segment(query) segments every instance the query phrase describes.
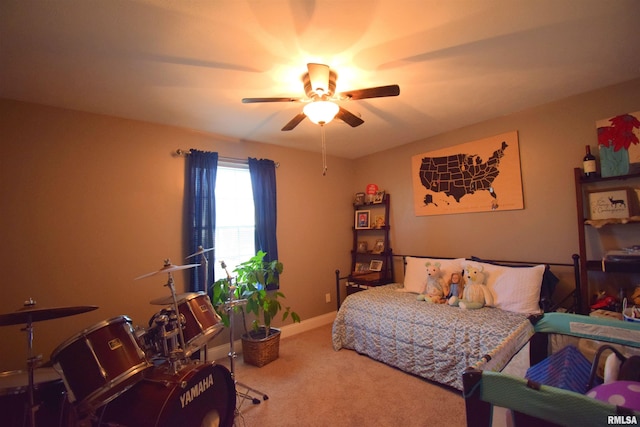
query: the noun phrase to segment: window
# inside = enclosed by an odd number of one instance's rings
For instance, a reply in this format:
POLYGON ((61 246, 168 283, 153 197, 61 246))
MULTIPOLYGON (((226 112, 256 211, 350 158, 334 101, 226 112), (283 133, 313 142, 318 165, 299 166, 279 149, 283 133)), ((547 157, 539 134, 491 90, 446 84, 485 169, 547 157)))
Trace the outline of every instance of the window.
POLYGON ((239 263, 247 260, 255 254, 255 213, 252 188, 248 164, 236 164, 219 161, 216 178, 216 186, 215 190, 216 206, 215 255, 214 276, 216 280, 227 276, 219 261, 224 261, 228 271, 233 277, 233 270, 239 263))

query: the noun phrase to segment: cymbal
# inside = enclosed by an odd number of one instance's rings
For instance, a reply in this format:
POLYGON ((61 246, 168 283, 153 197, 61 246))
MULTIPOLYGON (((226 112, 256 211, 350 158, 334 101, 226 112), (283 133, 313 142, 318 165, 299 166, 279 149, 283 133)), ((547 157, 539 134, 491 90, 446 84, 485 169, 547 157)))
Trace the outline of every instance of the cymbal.
POLYGON ((35 308, 32 306, 26 306, 15 312, 4 314, 0 314, 0 326, 30 323, 75 315, 90 311, 96 310, 98 306, 77 306, 50 308, 35 308))
MULTIPOLYGON (((161 297, 150 301, 150 304, 155 305, 170 305, 174 302, 172 296, 164 296, 166 297, 161 297)), ((190 292, 186 293, 176 294, 176 301, 180 302, 190 297, 195 296, 202 294, 201 292, 190 292)))
POLYGON ((205 253, 211 251, 215 249, 214 247, 206 249, 205 249, 201 246, 199 246, 197 251, 194 253, 186 257, 185 259, 188 259, 205 253))
POLYGON ((166 260, 164 266, 160 270, 145 274, 134 279, 137 280, 148 277, 158 274, 163 273, 170 273, 176 271, 193 268, 201 265, 199 264, 177 265, 171 264, 169 260, 166 260))

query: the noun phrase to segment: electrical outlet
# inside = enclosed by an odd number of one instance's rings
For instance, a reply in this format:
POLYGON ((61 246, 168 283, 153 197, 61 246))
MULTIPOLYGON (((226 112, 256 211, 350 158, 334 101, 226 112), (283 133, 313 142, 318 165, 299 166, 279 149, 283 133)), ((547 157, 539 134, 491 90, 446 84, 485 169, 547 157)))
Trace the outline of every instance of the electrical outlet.
POLYGON ((325 299, 326 303, 330 303, 331 301, 331 295, 330 293, 326 293, 325 295, 325 299))

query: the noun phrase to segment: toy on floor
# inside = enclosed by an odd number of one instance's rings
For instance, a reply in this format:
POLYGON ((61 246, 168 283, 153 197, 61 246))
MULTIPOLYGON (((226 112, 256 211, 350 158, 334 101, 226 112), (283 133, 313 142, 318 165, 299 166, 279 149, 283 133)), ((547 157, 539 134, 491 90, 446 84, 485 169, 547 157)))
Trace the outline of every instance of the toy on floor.
POLYGON ((593 310, 600 309, 609 309, 614 310, 615 306, 616 300, 613 296, 607 295, 605 291, 599 291, 596 297, 596 301, 589 307, 593 310))
POLYGON ((448 300, 449 305, 458 306, 463 309, 478 309, 487 306, 493 306, 493 297, 489 289, 486 287, 485 282, 486 277, 481 266, 467 266, 464 271, 464 278, 465 284, 463 292, 463 298, 459 299, 458 297, 453 296, 448 300))
POLYGON ((427 282, 424 294, 417 295, 417 299, 435 303, 442 303, 446 302, 445 297, 445 287, 444 282, 441 276, 442 272, 440 268, 440 263, 438 262, 434 263, 428 262, 425 264, 427 272, 427 282))

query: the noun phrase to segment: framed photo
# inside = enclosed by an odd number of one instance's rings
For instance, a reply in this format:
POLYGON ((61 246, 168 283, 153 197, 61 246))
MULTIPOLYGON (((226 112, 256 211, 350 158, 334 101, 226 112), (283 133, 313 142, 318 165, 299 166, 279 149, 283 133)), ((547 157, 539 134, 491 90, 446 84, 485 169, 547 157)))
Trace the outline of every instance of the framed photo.
POLYGON ((355 194, 353 204, 356 205, 361 205, 365 204, 365 193, 363 192, 359 192, 355 194))
POLYGON ((375 254, 381 254, 384 250, 384 239, 377 239, 372 250, 372 253, 375 254))
POLYGON ((356 262, 354 271, 357 272, 363 272, 368 271, 369 267, 370 266, 364 263, 357 263, 356 262))
POLYGON ((379 272, 382 270, 383 262, 382 260, 371 260, 369 267, 369 270, 379 272))
POLYGON ((384 190, 382 191, 377 191, 374 196, 373 201, 374 204, 379 204, 383 202, 384 200, 385 195, 385 191, 384 190))
POLYGON ((628 218, 630 215, 629 200, 630 189, 626 188, 616 188, 618 189, 597 190, 588 193, 590 215, 590 219, 594 220, 616 218, 628 218))
POLYGON ((358 229, 369 229, 370 227, 370 211, 368 210, 356 210, 355 215, 355 228, 358 229))
POLYGON ((357 247, 357 252, 360 253, 366 253, 368 250, 368 242, 366 241, 359 241, 357 247))

